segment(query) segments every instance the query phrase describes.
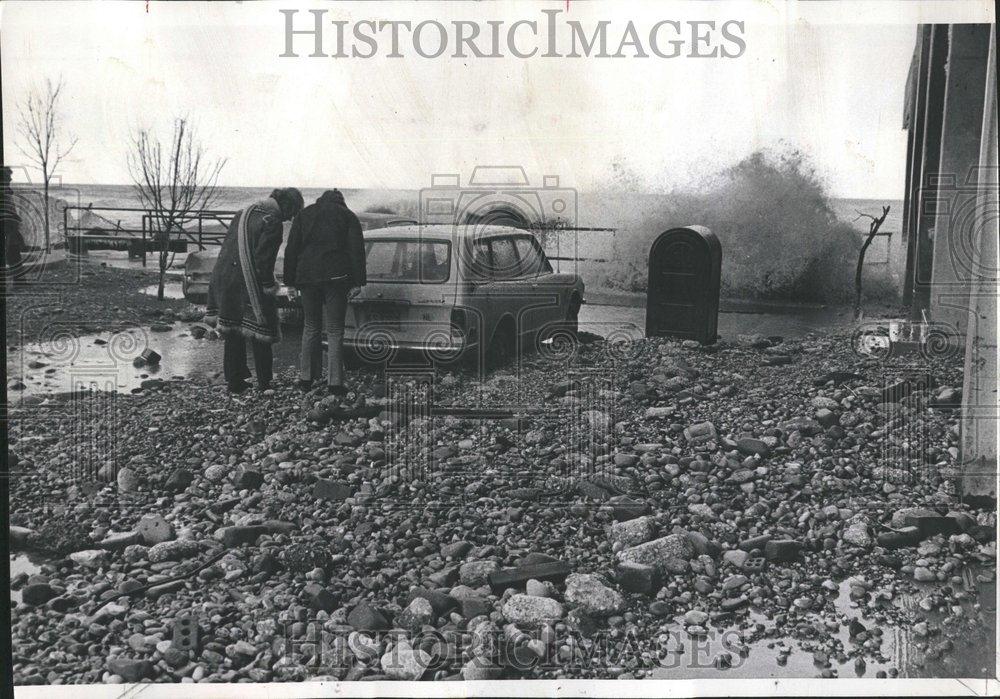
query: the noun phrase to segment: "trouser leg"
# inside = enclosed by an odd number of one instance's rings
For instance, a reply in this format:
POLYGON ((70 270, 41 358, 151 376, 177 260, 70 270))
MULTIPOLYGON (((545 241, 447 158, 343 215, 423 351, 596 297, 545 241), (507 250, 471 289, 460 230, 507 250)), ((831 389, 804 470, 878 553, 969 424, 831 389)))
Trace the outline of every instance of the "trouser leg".
POLYGON ((247 367, 246 346, 245 338, 237 332, 224 334, 224 374, 226 382, 230 386, 238 385, 250 375, 247 367))
POLYGON ((322 348, 321 343, 323 301, 321 288, 313 286, 303 287, 300 295, 303 312, 303 324, 302 341, 300 357, 299 379, 307 381, 315 381, 321 377, 322 348))
MULTIPOLYGON (((5 251, 5 260, 7 267, 5 271, 5 277, 10 279, 11 285, 15 287, 24 285, 24 281, 25 271, 22 259, 21 248, 15 245, 8 245, 5 251)), ((6 286, 6 279, 4 279, 5 284, 6 286)))
POLYGON ((265 390, 271 383, 273 376, 273 355, 272 344, 253 340, 252 348, 258 387, 265 390))
POLYGON ((338 284, 327 286, 324 301, 324 314, 326 323, 327 341, 328 345, 327 354, 327 383, 331 386, 344 386, 343 351, 344 328, 347 305, 347 287, 338 284))

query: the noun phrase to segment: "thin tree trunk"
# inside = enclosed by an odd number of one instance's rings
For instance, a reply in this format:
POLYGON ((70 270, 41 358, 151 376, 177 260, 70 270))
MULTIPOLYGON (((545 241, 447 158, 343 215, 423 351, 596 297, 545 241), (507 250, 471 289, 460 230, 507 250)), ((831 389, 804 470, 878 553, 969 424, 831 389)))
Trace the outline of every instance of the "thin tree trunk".
POLYGON ((855 291, 854 314, 855 320, 860 320, 862 313, 862 278, 864 261, 867 250, 873 241, 886 218, 890 208, 889 206, 884 206, 882 215, 877 218, 867 214, 860 214, 871 219, 869 233, 860 251, 856 268, 855 281, 855 291))
POLYGON ((165 296, 165 280, 166 264, 168 256, 169 244, 169 227, 166 234, 161 234, 161 245, 159 255, 159 278, 157 298, 158 301, 163 301, 165 296))
POLYGON ((47 255, 50 251, 50 233, 49 210, 49 180, 46 174, 44 178, 44 194, 43 198, 44 214, 44 232, 45 252, 47 255))

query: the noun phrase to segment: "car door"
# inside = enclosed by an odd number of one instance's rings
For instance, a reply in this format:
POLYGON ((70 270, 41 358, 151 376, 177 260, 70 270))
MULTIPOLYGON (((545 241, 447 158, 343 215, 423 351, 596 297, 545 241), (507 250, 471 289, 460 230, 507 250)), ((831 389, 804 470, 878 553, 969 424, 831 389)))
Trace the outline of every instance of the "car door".
POLYGON ((566 287, 553 273, 551 266, 545 258, 540 245, 533 235, 521 235, 514 238, 527 293, 529 294, 524 315, 533 332, 549 336, 554 330, 557 324, 565 319, 566 287))
POLYGON ((456 303, 466 316, 465 323, 467 332, 480 346, 480 351, 485 352, 495 330, 499 316, 492 302, 492 296, 496 283, 493 273, 489 240, 475 236, 464 241, 466 253, 460 256, 462 281, 456 303))
POLYGON ((526 347, 538 329, 536 319, 530 314, 525 315, 525 308, 531 305, 530 281, 526 278, 518 255, 514 235, 505 235, 488 238, 490 253, 492 280, 489 286, 490 301, 496 317, 500 318, 509 314, 513 320, 521 347, 526 347))

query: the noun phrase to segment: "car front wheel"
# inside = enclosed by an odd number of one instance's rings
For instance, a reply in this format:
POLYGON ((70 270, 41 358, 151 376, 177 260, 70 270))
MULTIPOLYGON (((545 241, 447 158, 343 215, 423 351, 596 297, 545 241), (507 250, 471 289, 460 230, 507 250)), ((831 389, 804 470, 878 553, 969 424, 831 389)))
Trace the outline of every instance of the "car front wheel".
POLYGON ((485 351, 486 365, 486 369, 495 369, 506 365, 510 362, 514 355, 514 335, 512 330, 506 324, 502 324, 496 329, 488 346, 485 351))
POLYGON ((579 329, 579 313, 581 305, 579 299, 574 296, 570 301, 565 320, 565 328, 573 337, 577 337, 579 329))

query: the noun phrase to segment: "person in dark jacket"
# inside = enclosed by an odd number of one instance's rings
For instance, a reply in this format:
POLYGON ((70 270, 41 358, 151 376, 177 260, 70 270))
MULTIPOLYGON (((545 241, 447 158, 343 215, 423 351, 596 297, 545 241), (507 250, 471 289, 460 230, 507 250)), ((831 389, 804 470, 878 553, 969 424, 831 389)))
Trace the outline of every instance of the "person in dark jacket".
POLYGON ((11 189, 12 169, 4 165, 0 170, 0 225, 2 229, 4 248, 4 286, 6 286, 6 277, 10 278, 14 287, 25 286, 24 275, 24 266, 22 260, 22 252, 25 247, 25 241, 21 230, 22 220, 17 211, 11 189))
POLYGON ((335 189, 326 191, 315 203, 305 208, 293 221, 284 258, 284 283, 297 289, 302 303, 304 322, 298 386, 303 390, 309 390, 322 373, 321 334, 325 318, 328 343, 327 379, 328 390, 334 394, 345 394, 343 363, 343 338, 347 304, 366 283, 365 251, 361 225, 356 215, 347 207, 342 193, 335 189))
POLYGON ((224 358, 224 376, 230 391, 237 394, 249 387, 246 351, 246 340, 250 340, 253 353, 258 387, 264 391, 271 382, 273 357, 271 345, 281 339, 276 300, 278 285, 274 277, 274 266, 283 235, 282 222, 292 219, 301 211, 304 202, 298 188, 275 189, 269 197, 250 205, 234 217, 224 241, 209 284, 206 322, 216 325, 225 339, 224 358))

